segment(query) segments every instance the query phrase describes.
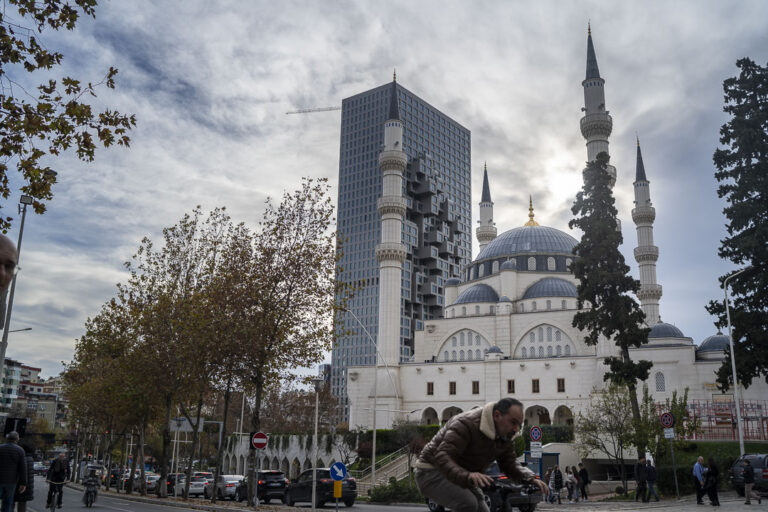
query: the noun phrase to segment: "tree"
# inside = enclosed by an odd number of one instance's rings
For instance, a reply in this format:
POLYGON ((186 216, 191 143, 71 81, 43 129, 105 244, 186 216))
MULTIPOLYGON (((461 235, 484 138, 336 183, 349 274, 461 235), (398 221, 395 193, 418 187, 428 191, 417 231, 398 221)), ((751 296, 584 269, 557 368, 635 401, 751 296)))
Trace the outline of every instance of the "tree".
MULTIPOLYGON (((577 217, 569 221, 569 227, 582 229, 582 238, 573 251, 576 257, 572 266, 575 277, 579 280, 577 304, 579 311, 574 315, 573 326, 586 333, 584 341, 589 346, 596 346, 602 337, 614 340, 620 355, 607 357, 603 361, 609 368, 603 379, 616 385, 625 386, 628 391, 634 423, 639 426, 640 416, 636 385, 638 380, 645 381, 648 377, 652 362, 643 360, 636 362, 631 360, 629 349, 647 344, 649 329, 643 326, 646 317, 630 293, 637 294, 641 284, 629 275, 630 269, 619 249, 622 239, 618 224, 615 203, 611 188, 611 177, 607 170, 609 158, 606 153, 600 153, 595 160, 588 163, 584 173, 584 186, 578 195, 571 212, 577 217)), ((644 454, 645 446, 637 445, 638 451, 644 454)))
POLYGON ((647 447, 647 451, 652 454, 654 460, 658 462, 668 454, 669 441, 664 438, 664 429, 660 421, 660 415, 664 412, 670 412, 675 419, 674 431, 677 439, 688 439, 698 432, 701 421, 694 417, 689 417, 687 408, 688 404, 688 390, 687 386, 682 395, 678 394, 677 390, 673 390, 672 397, 666 399, 663 405, 655 403, 649 391, 647 385, 643 385, 643 395, 641 403, 641 417, 640 428, 635 430, 635 438, 640 440, 639 444, 647 447))
MULTIPOLYGON (((128 147, 130 140, 127 133, 135 124, 135 116, 108 109, 101 112, 95 111, 82 97, 95 96, 99 85, 114 89, 117 69, 111 67, 100 82, 84 84, 72 77, 63 77, 59 84, 52 77, 40 78, 40 84, 36 86, 37 92, 28 91, 23 84, 29 80, 19 75, 25 72, 35 76, 50 71, 62 62, 63 54, 52 49, 37 37, 45 28, 74 30, 81 15, 95 17, 96 0, 44 0, 6 0, 0 13, 0 195, 6 200, 11 193, 8 174, 9 166, 14 165, 23 178, 22 193, 32 197, 35 212, 41 214, 46 210, 44 201, 52 199, 51 186, 56 182, 55 171, 45 163, 73 146, 80 160, 92 162, 98 142, 105 147, 115 144, 128 147)), ((11 217, 0 217, 0 228, 4 233, 10 226, 11 217)))
MULTIPOLYGON (((762 68, 747 57, 737 61, 736 65, 741 70, 739 76, 726 79, 723 84, 725 105, 723 109, 732 118, 720 128, 720 141, 725 147, 716 150, 713 157, 716 168, 715 176, 719 183, 718 196, 725 199, 728 204, 723 211, 728 220, 726 237, 722 240, 718 252, 719 256, 741 266, 747 266, 746 270, 728 281, 732 292, 730 309, 738 380, 747 388, 755 378, 763 378, 768 383, 768 324, 768 65, 762 68)), ((718 385, 723 391, 732 386, 731 355, 726 351, 726 356, 718 372, 718 385)), ((723 328, 727 326, 726 310, 723 302, 717 299, 710 302, 706 309, 711 314, 717 317, 716 326, 723 328)), ((732 271, 719 278, 721 284, 737 271, 732 271)))
POLYGON ((585 411, 577 415, 575 432, 577 440, 576 446, 582 458, 593 456, 600 457, 603 453, 611 460, 622 482, 626 494, 627 487, 626 462, 627 451, 633 444, 633 421, 629 399, 631 395, 624 386, 611 383, 606 389, 602 390, 595 389, 590 396, 590 402, 585 411))

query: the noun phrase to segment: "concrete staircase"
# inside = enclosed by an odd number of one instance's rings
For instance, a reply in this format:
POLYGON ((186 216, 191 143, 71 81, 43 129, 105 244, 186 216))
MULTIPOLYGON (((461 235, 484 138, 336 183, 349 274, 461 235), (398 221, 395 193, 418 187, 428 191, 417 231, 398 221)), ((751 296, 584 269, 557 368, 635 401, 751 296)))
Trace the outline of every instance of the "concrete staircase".
MULTIPOLYGON (((377 461, 376 470, 376 480, 375 485, 383 485, 388 483, 390 478, 394 477, 399 480, 408 476, 408 457, 407 446, 397 451, 382 458, 377 461)), ((363 470, 350 472, 352 476, 356 479, 358 493, 365 496, 372 487, 372 468, 369 467, 363 470)), ((415 463, 416 456, 413 456, 411 463, 415 463)))

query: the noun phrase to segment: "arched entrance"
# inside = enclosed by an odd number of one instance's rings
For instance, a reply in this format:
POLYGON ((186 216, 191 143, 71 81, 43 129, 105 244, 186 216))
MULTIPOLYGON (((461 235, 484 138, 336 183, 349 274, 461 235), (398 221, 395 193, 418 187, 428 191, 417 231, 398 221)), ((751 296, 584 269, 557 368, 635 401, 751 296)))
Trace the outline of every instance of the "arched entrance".
POLYGON ((451 406, 444 410, 442 414, 442 423, 444 423, 454 416, 463 412, 460 408, 453 406, 451 406))
POLYGON ((429 407, 424 409, 422 414, 421 423, 425 425, 438 424, 438 415, 434 408, 429 407))
POLYGON ((526 424, 531 425, 549 425, 552 423, 551 421, 549 412, 545 406, 535 405, 528 408, 525 412, 525 416, 524 420, 526 424))
POLYGON ((554 416, 554 424, 559 425, 564 425, 573 426, 574 422, 573 412, 565 405, 561 405, 555 409, 554 416))

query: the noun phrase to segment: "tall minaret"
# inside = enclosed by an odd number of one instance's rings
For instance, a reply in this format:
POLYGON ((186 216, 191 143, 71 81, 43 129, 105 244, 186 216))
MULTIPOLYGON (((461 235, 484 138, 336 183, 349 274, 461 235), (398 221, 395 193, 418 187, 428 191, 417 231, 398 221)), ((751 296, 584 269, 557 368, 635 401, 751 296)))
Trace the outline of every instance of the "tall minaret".
POLYGON ((379 164, 383 175, 382 186, 382 196, 378 202, 378 210, 381 216, 381 242, 376 248, 376 256, 380 264, 379 285, 379 308, 377 345, 383 361, 377 356, 378 365, 397 365, 400 361, 400 344, 401 288, 402 268, 406 255, 406 248, 402 242, 403 221, 406 211, 406 202, 403 196, 403 176, 406 168, 407 158, 403 148, 403 126, 399 115, 396 76, 392 83, 388 120, 384 124, 384 147, 379 156, 379 164))
POLYGON ((481 252, 489 242, 496 238, 497 234, 497 229, 493 220, 493 203, 491 199, 487 169, 487 165, 484 165, 484 169, 483 186, 481 200, 479 204, 480 210, 479 217, 479 225, 476 230, 476 236, 478 240, 481 252))
MULTIPOLYGON (((580 122, 582 135, 587 140, 588 162, 594 161, 597 155, 602 152, 610 153, 608 139, 612 130, 612 119, 605 107, 604 82, 600 75, 591 34, 591 27, 588 26, 587 53, 586 77, 582 84, 584 90, 585 106, 582 110, 586 113, 580 122)), ((612 187, 616 177, 616 168, 610 164, 608 170, 612 177, 612 187)))
POLYGON ((634 182, 635 207, 632 211, 632 216, 637 228, 638 247, 634 251, 635 258, 638 263, 641 287, 638 296, 641 302, 641 307, 645 314, 647 325, 652 326, 660 321, 659 302, 662 295, 662 286, 657 284, 656 273, 656 262, 658 258, 658 247, 654 246, 653 233, 653 223, 655 219, 655 210, 650 199, 649 183, 646 176, 638 137, 637 147, 636 178, 634 182))

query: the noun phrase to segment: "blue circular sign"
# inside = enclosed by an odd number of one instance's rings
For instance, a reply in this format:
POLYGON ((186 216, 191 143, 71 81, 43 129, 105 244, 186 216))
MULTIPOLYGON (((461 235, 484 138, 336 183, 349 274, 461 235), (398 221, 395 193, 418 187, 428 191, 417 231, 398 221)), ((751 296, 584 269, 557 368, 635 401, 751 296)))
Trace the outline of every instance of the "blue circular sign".
POLYGON ((330 467, 331 478, 336 481, 340 481, 344 479, 347 475, 347 469, 345 465, 341 462, 336 462, 330 467))
POLYGON ((667 412, 664 412, 660 417, 660 421, 663 427, 668 428, 669 428, 673 427, 675 422, 674 417, 671 413, 667 412))
POLYGON ((530 433, 530 437, 532 441, 537 442, 541 440, 542 436, 542 431, 540 427, 536 426, 535 426, 531 428, 530 433))

